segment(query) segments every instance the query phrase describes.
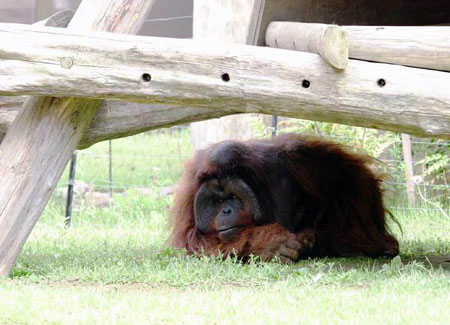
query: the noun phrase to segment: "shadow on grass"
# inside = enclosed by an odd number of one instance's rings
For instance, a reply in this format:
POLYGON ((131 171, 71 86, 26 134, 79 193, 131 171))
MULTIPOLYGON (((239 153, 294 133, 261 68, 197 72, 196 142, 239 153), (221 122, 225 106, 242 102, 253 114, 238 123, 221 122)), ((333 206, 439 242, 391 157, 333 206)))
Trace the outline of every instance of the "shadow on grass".
POLYGON ((247 263, 241 263, 238 259, 206 256, 196 257, 186 255, 185 251, 173 249, 168 247, 152 246, 143 247, 123 245, 123 243, 104 242, 102 245, 71 247, 71 250, 48 247, 42 251, 34 250, 25 250, 10 274, 10 278, 17 279, 21 278, 39 281, 46 279, 53 281, 94 281, 106 283, 138 282, 145 283, 162 283, 176 286, 203 283, 254 283, 283 280, 295 277, 303 277, 305 281, 315 281, 317 276, 328 275, 336 281, 351 282, 370 280, 376 277, 390 277, 409 272, 428 272, 450 270, 450 256, 428 256, 409 254, 391 259, 382 258, 374 259, 364 257, 346 258, 327 258, 302 260, 292 266, 282 265, 276 262, 261 263, 256 256, 247 263))

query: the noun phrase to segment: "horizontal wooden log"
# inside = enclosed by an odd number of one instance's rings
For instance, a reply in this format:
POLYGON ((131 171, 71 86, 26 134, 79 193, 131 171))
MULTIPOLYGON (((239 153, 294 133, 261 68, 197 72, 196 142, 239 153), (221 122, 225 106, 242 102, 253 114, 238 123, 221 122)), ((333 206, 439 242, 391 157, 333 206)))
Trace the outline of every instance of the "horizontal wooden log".
MULTIPOLYGON (((379 62, 399 64, 407 66, 427 68, 437 70, 450 71, 450 27, 432 27, 428 26, 412 27, 352 26, 342 26, 343 30, 348 31, 348 54, 350 58, 379 62)), ((322 54, 320 53, 321 47, 314 46, 310 34, 319 35, 327 25, 330 29, 336 25, 331 25, 289 22, 272 22, 266 32, 266 44, 272 47, 322 54)))
POLYGON ((267 46, 272 47, 319 54, 328 64, 338 69, 345 69, 348 64, 349 56, 347 31, 336 25, 298 23, 294 22, 271 22, 266 30, 265 39, 267 46))
POLYGON ((391 27, 359 26, 343 26, 349 32, 349 53, 352 58, 381 62, 400 64, 408 66, 419 67, 446 71, 450 71, 450 27, 432 27, 428 26, 418 27, 391 27))
MULTIPOLYGON (((2 140, 11 123, 13 122, 18 112, 22 106, 26 98, 26 97, 5 97, 0 99, 0 144, 2 140)), ((33 25, 56 27, 63 28, 67 27, 75 12, 71 10, 64 10, 54 14, 46 19, 37 22, 33 25)))
MULTIPOLYGON (((103 101, 77 148, 82 149, 101 141, 119 138, 137 134, 146 131, 173 126, 189 122, 198 121, 215 118, 234 113, 226 110, 218 110, 214 108, 202 108, 178 106, 174 105, 156 104, 152 105, 117 101, 103 101)), ((0 143, 3 138, 27 96, 11 96, 9 97, 0 97, 0 143)))
POLYGON ((29 94, 105 98, 221 110, 225 110, 227 115, 234 112, 256 112, 384 129, 422 136, 450 138, 450 73, 392 65, 351 60, 346 70, 340 73, 323 62, 318 55, 300 52, 250 46, 174 39, 118 35, 106 33, 79 33, 56 29, 23 25, 0 24, 0 94, 9 95, 29 94), (19 47, 16 39, 21 39, 19 47))

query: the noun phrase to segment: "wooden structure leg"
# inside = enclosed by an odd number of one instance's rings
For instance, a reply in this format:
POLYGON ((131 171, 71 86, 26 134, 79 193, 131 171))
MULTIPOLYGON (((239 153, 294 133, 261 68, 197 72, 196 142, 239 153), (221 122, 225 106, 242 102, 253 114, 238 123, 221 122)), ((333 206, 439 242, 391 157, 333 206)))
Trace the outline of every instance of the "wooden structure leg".
MULTIPOLYGON (((194 5, 193 36, 194 40, 210 40, 214 41, 219 40, 226 42, 256 45, 260 28, 262 15, 264 11, 264 0, 195 0, 194 5)), ((251 114, 242 114, 238 116, 234 115, 214 119, 191 123, 191 143, 194 149, 201 149, 213 143, 219 142, 225 139, 233 139, 237 140, 251 137, 251 131, 248 126, 251 120, 251 114)))
MULTIPOLYGON (((193 38, 197 40, 206 40, 264 46, 266 28, 272 20, 286 21, 297 21, 299 16, 300 4, 299 0, 194 0, 194 15, 193 38)), ((195 149, 200 149, 210 144, 226 139, 240 139, 252 136, 248 125, 251 121, 251 114, 233 115, 191 124, 191 141, 195 149)))
MULTIPOLYGON (((0 146, 0 276, 6 276, 10 270, 28 237, 46 205, 67 163, 102 101, 70 98, 30 97, 25 103, 0 146)), ((67 28, 75 30, 91 30, 135 34, 140 28, 155 0, 100 0, 94 1, 84 0, 67 28)), ((75 58, 64 58, 64 68, 71 68, 70 62, 75 58)))

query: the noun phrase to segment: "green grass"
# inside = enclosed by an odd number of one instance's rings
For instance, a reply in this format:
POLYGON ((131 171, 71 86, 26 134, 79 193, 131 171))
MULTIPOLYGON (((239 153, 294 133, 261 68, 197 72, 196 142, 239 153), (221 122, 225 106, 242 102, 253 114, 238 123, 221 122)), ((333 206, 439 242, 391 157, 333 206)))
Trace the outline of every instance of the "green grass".
MULTIPOLYGON (((393 260, 357 258, 347 259, 321 259, 304 261, 291 266, 253 261, 247 264, 242 264, 232 259, 222 260, 206 257, 200 259, 187 256, 166 246, 167 231, 165 227, 171 197, 160 195, 160 187, 174 184, 181 171, 181 160, 190 154, 188 132, 179 130, 174 134, 159 132, 113 142, 114 162, 114 178, 117 183, 153 187, 152 195, 142 196, 135 188, 115 195, 114 205, 104 208, 83 205, 74 213, 73 228, 65 229, 63 224, 64 202, 60 196, 55 195, 33 231, 8 279, 0 280, 0 324, 32 324, 47 323, 82 324, 109 323, 132 324, 140 323, 235 324, 335 323, 368 324, 447 324, 450 317, 450 272, 439 266, 432 266, 423 256, 442 256, 450 254, 450 220, 432 210, 394 211, 403 228, 403 234, 393 225, 401 244, 401 257, 393 260)), ((79 155, 77 177, 89 183, 105 184, 97 181, 107 179, 107 144, 100 144, 79 155)))
MULTIPOLYGON (((181 174, 183 161, 191 155, 191 149, 188 130, 179 130, 175 129, 170 131, 161 131, 148 134, 140 134, 135 136, 113 141, 112 147, 113 165, 113 181, 116 188, 131 184, 136 186, 155 187, 173 185, 181 174)), ((79 152, 76 171, 76 178, 90 184, 97 183, 99 191, 107 186, 109 171, 108 142, 101 142, 90 148, 79 152)), ((67 181, 67 170, 62 179, 67 181)))

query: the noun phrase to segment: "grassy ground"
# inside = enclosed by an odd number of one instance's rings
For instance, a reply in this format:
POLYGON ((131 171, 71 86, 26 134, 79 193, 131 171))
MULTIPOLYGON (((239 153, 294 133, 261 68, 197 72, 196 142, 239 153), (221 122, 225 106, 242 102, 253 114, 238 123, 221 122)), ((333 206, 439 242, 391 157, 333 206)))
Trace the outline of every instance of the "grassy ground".
MULTIPOLYGON (((174 183, 181 170, 180 160, 189 155, 188 133, 183 131, 175 136, 163 133, 120 140, 113 143, 114 161, 114 178, 117 186, 124 183, 154 188, 153 195, 142 196, 136 189, 129 189, 125 195, 116 193, 114 205, 104 208, 81 205, 74 215, 73 228, 65 229, 63 225, 64 206, 61 197, 55 195, 30 237, 10 277, 0 281, 0 323, 13 324, 65 323, 76 324, 114 323, 127 324, 143 323, 232 324, 336 323, 375 324, 447 324, 450 317, 450 272, 442 268, 432 266, 423 256, 439 256, 450 254, 450 220, 434 211, 418 210, 413 213, 394 211, 403 227, 403 234, 393 225, 401 243, 401 257, 393 260, 347 259, 323 259, 304 261, 292 266, 253 262, 243 265, 233 260, 221 261, 206 257, 201 259, 193 258, 167 248, 164 243, 167 236, 165 222, 172 197, 160 195, 160 188, 174 183)), ((78 177, 103 189, 107 178, 107 144, 101 144, 79 155, 78 177)))

